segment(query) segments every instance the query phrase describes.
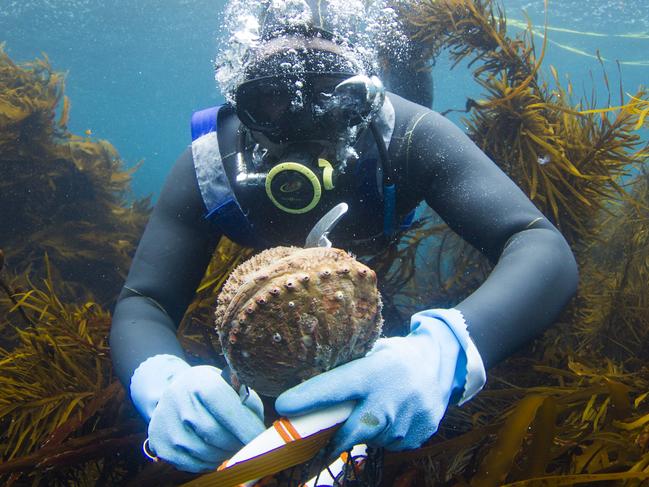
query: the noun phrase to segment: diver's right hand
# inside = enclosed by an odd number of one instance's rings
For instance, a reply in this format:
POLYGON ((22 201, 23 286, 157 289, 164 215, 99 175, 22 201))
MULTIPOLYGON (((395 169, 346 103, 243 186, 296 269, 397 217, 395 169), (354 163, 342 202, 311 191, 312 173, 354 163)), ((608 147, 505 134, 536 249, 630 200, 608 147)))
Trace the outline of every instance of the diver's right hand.
POLYGON ((167 355, 157 355, 143 362, 134 373, 131 382, 131 395, 136 406, 146 419, 150 419, 148 428, 149 448, 157 457, 170 463, 180 470, 194 472, 213 470, 266 429, 263 423, 263 405, 258 395, 252 390, 247 391, 242 399, 222 377, 220 369, 210 366, 191 366, 178 357, 167 355))

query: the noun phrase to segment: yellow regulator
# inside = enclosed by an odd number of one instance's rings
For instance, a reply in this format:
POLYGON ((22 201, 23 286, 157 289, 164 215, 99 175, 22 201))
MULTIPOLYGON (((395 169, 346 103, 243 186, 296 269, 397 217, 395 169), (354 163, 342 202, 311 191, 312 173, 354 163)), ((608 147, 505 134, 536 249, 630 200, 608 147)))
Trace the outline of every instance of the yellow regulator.
POLYGON ((285 212, 292 214, 305 214, 317 206, 321 198, 323 189, 330 190, 334 188, 333 179, 333 167, 329 161, 319 158, 317 166, 323 170, 320 177, 309 166, 296 162, 284 162, 276 165, 268 172, 265 183, 266 194, 275 206, 285 212))

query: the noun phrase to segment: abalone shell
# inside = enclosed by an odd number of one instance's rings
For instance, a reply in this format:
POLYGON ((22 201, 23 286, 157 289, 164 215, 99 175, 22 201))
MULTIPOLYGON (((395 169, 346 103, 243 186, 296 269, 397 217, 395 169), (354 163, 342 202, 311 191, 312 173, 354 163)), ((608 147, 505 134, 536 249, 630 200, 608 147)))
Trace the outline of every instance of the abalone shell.
POLYGON ((287 389, 322 372, 365 355, 378 337, 382 328, 381 301, 375 272, 343 250, 332 248, 275 247, 258 254, 235 269, 226 282, 218 299, 216 314, 216 327, 225 357, 238 380, 264 395, 277 396, 287 389))

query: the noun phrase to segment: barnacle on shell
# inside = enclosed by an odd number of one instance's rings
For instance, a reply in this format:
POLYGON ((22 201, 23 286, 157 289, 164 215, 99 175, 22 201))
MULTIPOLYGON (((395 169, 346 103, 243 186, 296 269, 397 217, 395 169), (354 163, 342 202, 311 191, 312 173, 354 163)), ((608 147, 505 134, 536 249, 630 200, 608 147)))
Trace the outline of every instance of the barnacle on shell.
POLYGON ((380 296, 376 284, 376 273, 342 250, 330 248, 275 247, 253 257, 234 270, 219 295, 216 313, 216 326, 225 356, 237 379, 264 395, 276 396, 285 390, 311 377, 366 354, 380 334, 382 324, 380 296))

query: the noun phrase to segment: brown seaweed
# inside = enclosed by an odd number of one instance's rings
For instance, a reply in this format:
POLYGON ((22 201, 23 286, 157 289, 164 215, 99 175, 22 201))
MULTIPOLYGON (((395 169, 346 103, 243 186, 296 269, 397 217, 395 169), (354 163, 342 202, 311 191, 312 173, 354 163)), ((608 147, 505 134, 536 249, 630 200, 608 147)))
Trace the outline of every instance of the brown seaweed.
POLYGON ((129 188, 132 171, 123 169, 123 162, 111 144, 71 135, 66 128, 71 103, 63 94, 63 75, 54 72, 46 58, 17 66, 0 47, 0 169, 4 177, 0 182, 1 234, 3 265, 0 274, 0 384, 0 453, 2 482, 14 483, 26 472, 31 473, 35 484, 61 485, 80 484, 89 473, 112 480, 138 470, 140 461, 114 459, 113 455, 124 450, 127 436, 140 435, 132 423, 133 411, 124 404, 124 393, 113 376, 107 340, 111 316, 92 296, 107 302, 115 298, 148 213, 148 200, 131 200, 129 188))
MULTIPOLYGON (((107 339, 111 316, 97 304, 90 301, 79 304, 64 304, 57 295, 52 275, 50 272, 40 285, 35 285, 26 277, 25 291, 12 291, 13 305, 7 316, 10 320, 5 326, 13 327, 14 337, 10 348, 0 347, 0 362, 2 370, 0 377, 0 459, 0 478, 12 473, 50 468, 54 466, 78 468, 91 449, 95 452, 93 459, 107 459, 126 444, 121 438, 133 433, 133 424, 124 422, 131 414, 123 414, 124 393, 118 382, 113 378, 107 339), (11 317, 18 316, 17 309, 29 318, 29 327, 19 320, 16 327, 11 325, 11 317), (114 447, 109 448, 103 440, 113 438, 114 447), (96 433, 107 427, 101 439, 96 433)), ((46 259, 45 270, 51 269, 46 259)))
MULTIPOLYGON (((646 160, 649 150, 635 130, 647 124, 646 95, 640 92, 615 109, 597 107, 597 99, 574 101, 571 86, 563 88, 555 70, 551 81, 541 79, 540 62, 530 35, 508 38, 504 12, 491 1, 427 0, 412 3, 402 10, 411 38, 419 41, 430 60, 446 48, 457 62, 468 58, 477 82, 485 90, 484 100, 467 100, 470 135, 528 194, 538 207, 562 229, 576 251, 583 270, 579 296, 559 323, 531 346, 490 373, 490 387, 463 408, 452 408, 435 438, 420 450, 387 455, 384 485, 566 485, 615 481, 628 486, 640 485, 649 470, 649 378, 646 322, 649 318, 647 221, 649 204, 649 177, 642 171, 632 184, 623 185, 621 178, 646 160)), ((97 287, 73 271, 80 261, 95 265, 99 254, 112 269, 111 283, 125 270, 148 205, 144 202, 129 205, 127 197, 130 176, 110 145, 73 137, 65 129, 71 103, 62 95, 62 77, 52 72, 46 59, 20 68, 0 53, 0 165, 5 176, 0 184, 0 206, 26 203, 25 219, 11 223, 25 237, 1 242, 13 274, 3 273, 6 289, 0 301, 6 316, 0 329, 10 345, 0 351, 0 360, 8 365, 6 394, 0 394, 3 464, 0 471, 11 482, 28 473, 33 482, 147 484, 169 482, 168 471, 154 465, 143 469, 137 447, 142 436, 124 397, 111 372, 105 343, 109 316, 87 293, 97 287), (98 220, 106 223, 108 247, 83 233, 92 229, 87 220, 65 210, 65 184, 96 189, 98 220), (69 303, 56 295, 65 283, 85 291, 69 303), (47 203, 42 207, 19 191, 27 187, 47 203), (46 273, 45 250, 55 267, 66 271, 46 273), (18 132, 34 138, 32 143, 15 143, 18 132), (55 364, 55 382, 44 364, 55 364), (29 268, 45 281, 27 278, 29 268), (39 413, 37 395, 48 409, 39 413)), ((367 259, 381 277, 387 318, 404 324, 409 314, 425 305, 451 306, 482 282, 489 266, 431 213, 424 213, 421 221, 384 253, 367 259), (428 255, 425 266, 417 265, 422 251, 428 255)), ((181 340, 191 354, 218 363, 220 351, 212 333, 214 298, 232 268, 252 252, 223 239, 181 327, 181 340)))
POLYGON ((123 281, 132 254, 149 212, 148 199, 133 200, 129 190, 132 171, 124 169, 124 163, 113 146, 107 142, 73 135, 67 129, 71 103, 64 95, 64 77, 53 71, 47 58, 19 65, 12 62, 0 45, 0 171, 3 176, 0 180, 0 204, 3 214, 0 224, 0 244, 13 271, 19 274, 30 268, 44 276, 43 256, 46 251, 61 279, 77 286, 81 295, 89 290, 105 303, 112 298, 123 281))
MULTIPOLYGON (((611 199, 619 199, 622 192, 618 181, 644 160, 639 155, 643 141, 635 131, 642 115, 633 110, 620 110, 611 118, 591 112, 597 100, 572 102, 572 87, 562 88, 557 72, 552 67, 553 83, 543 82, 538 74, 544 52, 537 56, 532 36, 525 34, 513 39, 507 36, 505 14, 490 1, 452 0, 414 2, 407 13, 412 38, 427 45, 430 56, 436 56, 443 49, 448 50, 455 63, 467 59, 474 68, 473 76, 485 91, 485 99, 468 103, 471 117, 467 121, 471 137, 529 196, 542 212, 558 226, 572 245, 592 237, 600 213, 611 199)), ((634 99, 644 100, 644 93, 639 93, 634 99)))

